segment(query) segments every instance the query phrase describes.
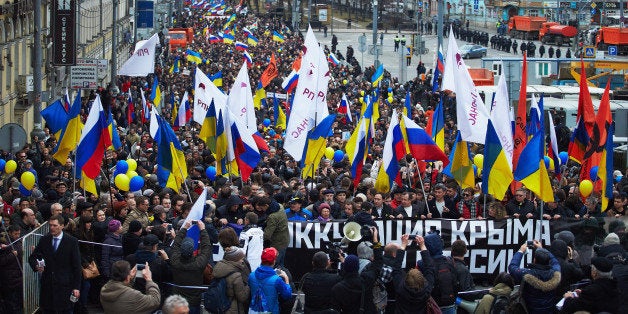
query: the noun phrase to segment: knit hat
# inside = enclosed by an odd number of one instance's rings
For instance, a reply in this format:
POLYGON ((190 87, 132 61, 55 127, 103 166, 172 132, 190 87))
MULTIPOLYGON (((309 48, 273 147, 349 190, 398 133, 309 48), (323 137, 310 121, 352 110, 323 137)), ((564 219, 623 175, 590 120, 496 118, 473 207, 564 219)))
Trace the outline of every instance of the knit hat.
POLYGON ((267 264, 274 263, 277 257, 278 253, 277 249, 273 247, 263 249, 261 257, 262 263, 267 264))
POLYGON ((147 234, 143 239, 143 245, 146 247, 151 247, 159 243, 159 239, 156 235, 152 234, 147 234))
POLYGON ((236 262, 242 260, 245 256, 244 251, 238 247, 236 246, 231 246, 225 250, 223 258, 228 261, 232 261, 236 262))
POLYGON ((611 272, 613 268, 613 266, 612 262, 608 259, 604 257, 593 257, 591 260, 591 265, 595 266, 595 268, 601 272, 611 272))
POLYGON ((571 231, 565 230, 554 235, 554 239, 559 239, 565 242, 566 244, 570 246, 573 245, 575 238, 574 234, 571 231))
POLYGON ((550 261, 550 252, 547 250, 543 248, 539 248, 535 250, 534 254, 535 264, 542 265, 549 265, 550 261))
POLYGON ((620 244, 620 240, 617 234, 613 233, 609 233, 604 240, 603 245, 605 246, 607 245, 620 244))
POLYGON ((358 245, 357 250, 357 255, 359 258, 368 259, 372 257, 373 255, 373 250, 371 246, 370 242, 362 242, 358 245))
POLYGON ((147 189, 143 191, 143 196, 149 197, 153 195, 152 194, 155 192, 151 189, 147 189))
POLYGON ((616 219, 618 220, 614 220, 609 223, 609 232, 620 233, 626 232, 625 231, 626 227, 624 222, 621 220, 616 219))
POLYGON ((330 209, 330 207, 328 203, 324 202, 320 204, 318 208, 319 211, 322 211, 323 207, 324 208, 330 209))
POLYGON ((568 255, 568 246, 563 240, 557 239, 553 241, 552 240, 551 246, 549 250, 553 255, 559 258, 566 259, 568 255))
POLYGON ((108 227, 108 232, 112 232, 111 233, 115 232, 119 230, 121 226, 121 222, 115 219, 114 219, 110 221, 109 220, 108 227))
POLYGON ((128 231, 129 233, 133 233, 141 230, 142 228, 142 226, 140 222, 136 220, 133 220, 129 225, 128 231))
POLYGON ((354 197, 354 201, 359 202, 365 202, 367 201, 367 197, 363 193, 359 193, 354 197), (359 199, 360 201, 357 200, 359 199))
POLYGON ((194 242, 192 238, 188 237, 186 237, 182 242, 180 248, 181 256, 187 258, 188 258, 192 257, 194 250, 194 242))
POLYGON ((357 256, 353 255, 348 255, 345 259, 343 265, 342 264, 343 270, 347 273, 354 273, 358 272, 359 268, 359 259, 357 256))

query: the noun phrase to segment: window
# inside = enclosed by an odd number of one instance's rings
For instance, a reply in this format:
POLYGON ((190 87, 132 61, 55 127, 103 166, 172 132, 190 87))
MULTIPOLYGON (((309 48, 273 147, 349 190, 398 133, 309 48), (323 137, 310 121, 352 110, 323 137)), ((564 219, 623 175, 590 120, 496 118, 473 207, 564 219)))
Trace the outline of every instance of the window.
POLYGON ((536 17, 540 16, 539 15, 539 10, 537 9, 530 9, 529 12, 529 16, 536 17))
POLYGON ((536 64, 536 76, 539 77, 546 77, 550 76, 551 72, 550 74, 551 70, 550 63, 546 62, 540 62, 536 64))
POLYGON ((494 74, 495 75, 501 75, 502 73, 502 63, 500 62, 498 63, 493 63, 492 67, 492 71, 494 74))

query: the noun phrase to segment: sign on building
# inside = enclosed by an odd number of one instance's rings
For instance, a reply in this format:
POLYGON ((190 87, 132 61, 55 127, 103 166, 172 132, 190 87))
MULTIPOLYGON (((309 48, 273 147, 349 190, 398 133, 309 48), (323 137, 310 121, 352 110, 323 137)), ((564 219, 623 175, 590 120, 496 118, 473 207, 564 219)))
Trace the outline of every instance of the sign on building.
POLYGON ((98 66, 99 64, 97 59, 77 59, 77 65, 71 67, 71 71, 70 84, 71 88, 76 89, 96 89, 98 85, 98 66))
POLYGON ((74 65, 76 62, 76 36, 75 27, 76 5, 75 0, 54 0, 52 11, 52 39, 53 47, 52 45, 53 55, 52 64, 56 66, 63 66, 74 65))

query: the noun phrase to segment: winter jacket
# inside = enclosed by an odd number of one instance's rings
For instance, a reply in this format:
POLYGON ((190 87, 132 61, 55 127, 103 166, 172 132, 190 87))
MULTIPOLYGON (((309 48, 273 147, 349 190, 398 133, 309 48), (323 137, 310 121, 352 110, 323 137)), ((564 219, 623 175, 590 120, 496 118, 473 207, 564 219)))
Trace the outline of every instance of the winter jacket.
POLYGON ((595 280, 589 285, 581 289, 581 292, 578 297, 566 299, 563 307, 561 311, 563 313, 573 313, 579 311, 585 311, 591 313, 607 312, 608 313, 619 313, 618 310, 620 301, 619 298, 619 292, 617 288, 617 282, 615 279, 601 278, 595 280))
POLYGON ((247 313, 250 296, 250 288, 248 285, 248 277, 250 274, 249 266, 243 261, 238 262, 222 260, 217 262, 213 269, 214 280, 226 277, 227 286, 226 291, 227 295, 231 301, 231 305, 229 309, 226 313, 230 313, 234 314, 239 313, 247 313), (235 271, 235 273, 228 275, 230 273, 235 271))
POLYGON ((332 308, 331 299, 332 301, 332 289, 334 285, 340 282, 341 278, 337 273, 333 273, 325 269, 314 269, 302 277, 302 290, 305 295, 305 302, 304 306, 306 314, 315 311, 320 311, 332 308))
POLYGON ((288 228, 288 222, 286 214, 282 209, 278 211, 270 214, 266 221, 266 227, 264 227, 264 239, 265 247, 271 246, 276 248, 277 250, 281 250, 286 249, 289 243, 290 239, 288 228))
POLYGON ((417 290, 406 286, 406 273, 398 267, 395 267, 393 271, 393 282, 395 285, 396 298, 395 307, 395 314, 407 313, 420 314, 425 313, 426 306, 435 282, 435 272, 433 260, 427 250, 420 251, 423 264, 421 270, 425 280, 425 284, 422 290, 417 290))
POLYGON ((332 304, 333 308, 341 313, 359 313, 363 288, 365 292, 363 304, 365 313, 375 313, 375 306, 373 300, 373 295, 371 292, 376 281, 380 274, 383 264, 383 257, 382 259, 383 248, 380 246, 375 248, 373 253, 374 257, 374 261, 367 265, 363 271, 359 275, 357 272, 353 273, 344 274, 343 279, 332 288, 332 304))
POLYGON ((136 252, 142 240, 139 236, 133 233, 125 233, 125 234, 121 236, 121 239, 123 248, 123 253, 124 257, 125 257, 136 252))
POLYGON ((558 260, 550 252, 550 265, 546 266, 534 264, 530 265, 530 268, 520 268, 521 260, 523 256, 522 252, 518 251, 514 255, 508 267, 509 272, 517 284, 518 283, 525 284, 523 292, 523 296, 528 312, 533 313, 552 313, 555 307, 555 291, 559 286, 561 279, 561 269, 558 260))
POLYGON ((292 290, 289 284, 286 284, 282 278, 278 276, 273 268, 265 265, 261 265, 253 272, 249 276, 249 283, 251 295, 253 298, 259 289, 263 289, 263 293, 264 293, 268 308, 264 309, 274 314, 280 313, 279 298, 285 300, 291 298, 292 294, 292 290))
POLYGON ((464 261, 459 259, 453 258, 454 262, 454 266, 459 283, 459 291, 466 291, 473 290, 474 286, 474 282, 469 270, 469 268, 464 261))
POLYGON ((146 282, 146 295, 119 281, 110 280, 102 287, 100 297, 101 304, 106 314, 113 313, 134 313, 138 314, 145 313, 151 313, 160 307, 161 295, 157 284, 152 281, 146 282))
POLYGON ((9 246, 2 250, 0 250, 0 280, 3 292, 11 290, 18 291, 22 291, 23 284, 22 277, 21 261, 22 251, 22 241, 20 240, 13 244, 13 247, 9 246), (17 251, 17 255, 13 255, 13 248, 17 251))
MULTIPOLYGON (((170 261, 169 259, 172 272, 173 283, 180 286, 198 286, 203 285, 203 272, 208 262, 212 252, 208 234, 202 230, 200 233, 200 253, 188 259, 181 258, 181 244, 187 233, 187 229, 183 228, 176 235, 170 261)), ((172 293, 181 295, 188 301, 191 307, 196 307, 200 306, 202 289, 190 289, 174 287, 172 293)))
POLYGON ((124 259, 123 253, 121 236, 113 233, 108 233, 105 237, 103 244, 108 244, 103 246, 102 251, 101 268, 102 266, 102 274, 108 278, 110 278, 111 274, 111 267, 115 262, 124 259), (120 246, 116 247, 110 245, 120 246))
POLYGON ((509 297, 512 293, 512 289, 507 285, 503 283, 498 283, 497 285, 489 289, 489 293, 483 296, 474 313, 475 314, 489 314, 494 300, 496 296, 505 296, 509 297))
POLYGON ((122 226, 122 230, 126 233, 127 232, 131 222, 135 220, 138 220, 141 224, 143 229, 145 229, 148 225, 149 227, 149 218, 147 213, 140 210, 136 208, 130 212, 128 214, 122 226))

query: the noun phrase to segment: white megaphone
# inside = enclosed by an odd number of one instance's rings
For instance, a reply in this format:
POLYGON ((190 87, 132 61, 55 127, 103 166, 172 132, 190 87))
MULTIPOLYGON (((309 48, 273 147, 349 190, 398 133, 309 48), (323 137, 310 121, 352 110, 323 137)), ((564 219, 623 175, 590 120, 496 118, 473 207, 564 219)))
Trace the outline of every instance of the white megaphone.
POLYGON ((348 240, 353 242, 358 241, 362 239, 361 230, 362 227, 357 223, 355 222, 350 222, 345 224, 343 228, 344 238, 348 240))

